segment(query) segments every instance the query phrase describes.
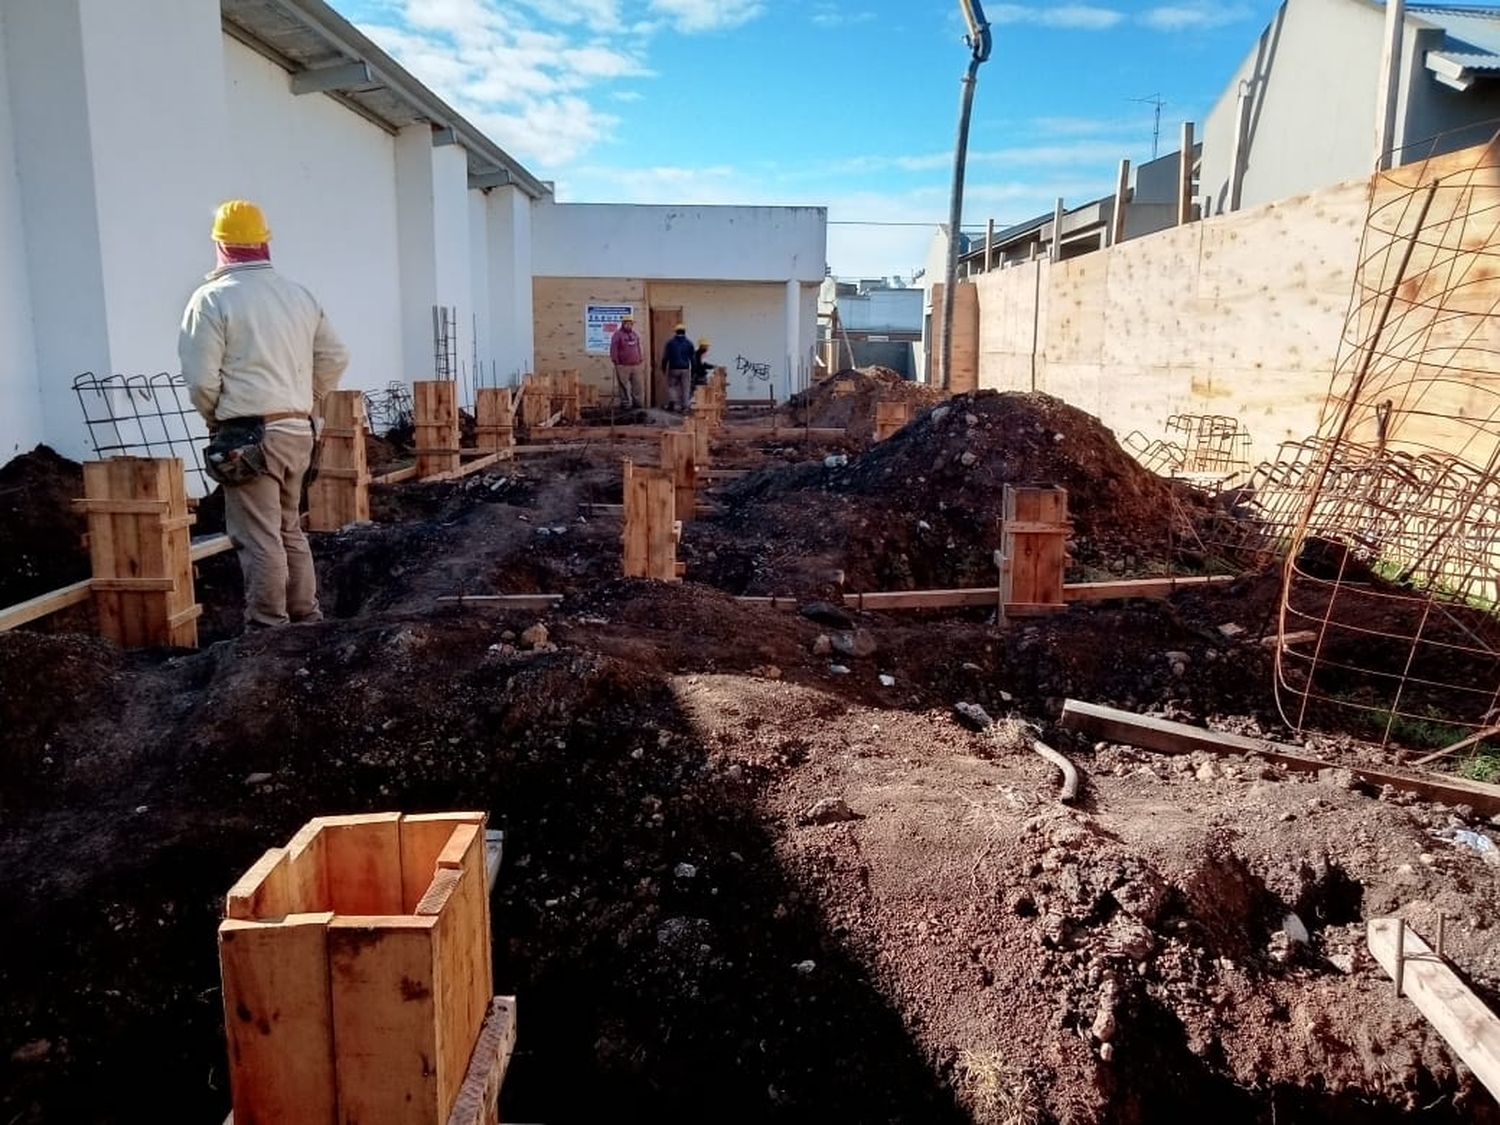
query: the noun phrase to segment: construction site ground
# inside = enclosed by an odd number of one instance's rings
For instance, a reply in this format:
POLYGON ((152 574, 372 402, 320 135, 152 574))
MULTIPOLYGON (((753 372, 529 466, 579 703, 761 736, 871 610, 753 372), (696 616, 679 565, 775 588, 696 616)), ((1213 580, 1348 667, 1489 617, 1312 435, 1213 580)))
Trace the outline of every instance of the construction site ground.
MULTIPOLYGON (((729 436, 715 444, 715 465, 755 470, 705 497, 721 509, 686 526, 681 586, 620 579, 619 519, 586 506, 620 502, 619 460, 655 461, 650 444, 597 442, 524 457, 458 482, 376 488, 373 523, 314 538, 327 621, 241 636, 238 565, 227 555, 200 564, 201 651, 124 653, 58 617, 0 639, 0 1122, 220 1121, 228 1103, 214 933, 227 887, 257 857, 315 814, 483 808, 507 839, 493 912, 496 989, 518 996, 518 1046, 502 1097, 504 1121, 1162 1122, 1210 1111, 1222 1122, 1500 1122, 1495 1105, 1365 952, 1364 919, 1401 911, 1424 934, 1445 915, 1448 953, 1492 1004, 1500 992, 1500 952, 1492 928, 1500 869, 1438 832, 1491 827, 1471 812, 1359 787, 1346 769, 1296 776, 1250 757, 1164 756, 1077 737, 1055 724, 1066 697, 1291 740, 1274 707, 1270 661, 1279 580, 1265 574, 1159 601, 1108 602, 997 626, 986 611, 861 614, 827 605, 813 616, 734 600, 737 594, 792 594, 804 603, 850 591, 993 584, 999 497, 1006 482, 1065 484, 1076 529, 1070 579, 1163 574, 1190 553, 1183 534, 1209 503, 1144 472, 1092 418, 1039 395, 953 399, 878 446, 729 436), (1059 804, 1056 769, 1031 752, 1025 721, 1083 771, 1081 800, 1059 804), (448 594, 563 593, 545 613, 436 603, 448 594), (1001 722, 981 732, 954 714, 957 702, 976 703, 1001 722)), ((0 576, 17 599, 80 577, 76 539, 59 545, 0 576)), ((1309 740, 1310 754, 1343 764, 1392 759, 1334 728, 1309 740)), ((57 487, 13 518, 42 529, 65 519, 57 487)))

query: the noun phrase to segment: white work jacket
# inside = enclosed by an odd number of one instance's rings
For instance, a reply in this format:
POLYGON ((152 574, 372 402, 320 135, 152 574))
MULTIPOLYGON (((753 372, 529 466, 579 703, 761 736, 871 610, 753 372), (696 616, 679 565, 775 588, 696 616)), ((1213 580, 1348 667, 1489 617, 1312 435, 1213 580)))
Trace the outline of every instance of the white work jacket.
POLYGON ((192 296, 184 313, 177 349, 193 406, 211 423, 232 418, 288 413, 310 413, 337 384, 350 359, 315 298, 302 286, 278 275, 268 261, 228 265, 214 271, 192 296))

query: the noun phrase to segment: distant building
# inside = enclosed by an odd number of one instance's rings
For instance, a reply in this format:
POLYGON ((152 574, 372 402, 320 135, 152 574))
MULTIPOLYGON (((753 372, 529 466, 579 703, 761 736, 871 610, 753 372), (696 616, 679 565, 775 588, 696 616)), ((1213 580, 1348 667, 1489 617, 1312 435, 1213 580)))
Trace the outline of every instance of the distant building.
POLYGON ((827 278, 820 296, 819 313, 823 319, 824 365, 830 372, 845 368, 879 365, 893 369, 909 380, 917 373, 914 346, 921 342, 925 295, 923 289, 906 287, 897 279, 862 279, 856 284, 827 278))
POLYGON ((1500 113, 1500 7, 1407 4, 1399 57, 1393 60, 1394 76, 1383 70, 1386 6, 1366 0, 1285 0, 1239 67, 1204 123, 1201 190, 1206 196, 1206 215, 1277 200, 1369 174, 1375 167, 1382 90, 1390 84, 1396 92, 1394 126, 1384 145, 1399 164, 1481 143, 1494 133, 1500 113))

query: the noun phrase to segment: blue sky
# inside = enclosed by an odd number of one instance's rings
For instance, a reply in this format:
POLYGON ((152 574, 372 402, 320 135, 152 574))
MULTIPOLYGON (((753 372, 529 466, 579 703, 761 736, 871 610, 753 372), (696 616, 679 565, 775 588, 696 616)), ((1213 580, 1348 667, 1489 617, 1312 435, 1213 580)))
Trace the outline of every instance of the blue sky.
MULTIPOLYGON (((849 225, 859 223, 933 223, 946 220, 960 78, 968 58, 958 4, 895 0, 331 0, 339 11, 543 179, 555 180, 561 201, 812 204, 830 207, 829 262, 840 277, 907 275, 925 259, 931 226, 849 225)), ((964 225, 1007 225, 1049 210, 1058 194, 1077 203, 1111 193, 1118 159, 1150 157, 1153 107, 1132 98, 1163 97, 1161 152, 1174 150, 1181 120, 1201 121, 1277 6, 1276 0, 1171 0, 1134 4, 1100 3, 989 4, 995 50, 980 72, 971 136, 964 225)))

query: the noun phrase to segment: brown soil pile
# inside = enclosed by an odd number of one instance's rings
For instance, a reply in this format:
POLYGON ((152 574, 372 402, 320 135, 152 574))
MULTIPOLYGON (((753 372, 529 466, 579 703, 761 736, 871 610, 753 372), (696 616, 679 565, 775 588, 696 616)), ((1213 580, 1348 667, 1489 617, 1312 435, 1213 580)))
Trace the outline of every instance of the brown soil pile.
POLYGON ((897 371, 876 364, 870 367, 845 369, 793 397, 787 406, 792 424, 816 427, 845 428, 852 439, 867 440, 873 436, 876 403, 883 401, 907 401, 914 416, 923 409, 937 404, 947 397, 942 390, 905 380, 897 371))
POLYGON ((88 557, 81 543, 87 522, 72 506, 72 501, 83 496, 82 467, 42 444, 33 451, 14 458, 0 468, 0 606, 6 606, 89 577, 88 557))
POLYGON ((819 464, 756 474, 725 489, 725 522, 738 546, 726 545, 710 528, 688 535, 703 557, 712 552, 727 584, 737 570, 744 593, 811 592, 833 571, 842 571, 849 589, 894 589, 993 584, 1005 485, 1053 484, 1066 488, 1074 534, 1069 544, 1075 568, 1138 573, 1167 558, 1186 528, 1174 528, 1174 486, 1140 466, 1097 419, 1049 395, 981 391, 928 410, 892 437, 835 468, 819 464))

